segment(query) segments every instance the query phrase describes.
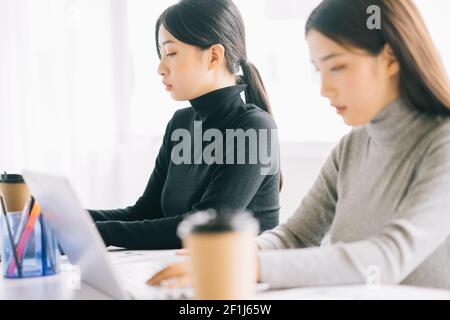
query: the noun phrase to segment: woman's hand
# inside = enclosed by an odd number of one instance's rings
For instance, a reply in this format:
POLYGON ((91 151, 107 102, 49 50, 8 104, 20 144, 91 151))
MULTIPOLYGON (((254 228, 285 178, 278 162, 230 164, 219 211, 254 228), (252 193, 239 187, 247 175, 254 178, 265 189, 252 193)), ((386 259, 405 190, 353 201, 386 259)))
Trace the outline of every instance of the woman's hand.
MULTIPOLYGON (((185 261, 177 263, 171 264, 166 267, 157 273, 151 278, 147 282, 148 285, 161 285, 165 287, 172 288, 176 288, 185 287, 190 285, 190 278, 188 274, 189 261, 185 261)), ((175 252, 176 255, 181 256, 189 256, 189 249, 180 249, 175 252)))
POLYGON ((157 273, 151 278, 147 282, 148 285, 161 285, 172 289, 177 288, 185 287, 191 285, 191 280, 188 274, 190 261, 184 261, 169 265, 162 270, 157 273))

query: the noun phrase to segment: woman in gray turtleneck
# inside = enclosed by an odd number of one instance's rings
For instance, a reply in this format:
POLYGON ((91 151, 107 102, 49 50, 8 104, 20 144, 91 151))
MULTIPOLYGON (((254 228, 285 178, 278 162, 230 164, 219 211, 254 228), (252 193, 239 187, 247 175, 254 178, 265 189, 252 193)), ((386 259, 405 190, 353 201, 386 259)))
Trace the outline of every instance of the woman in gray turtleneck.
POLYGON ((259 278, 276 288, 369 283, 404 284, 419 286, 450 288, 450 95, 448 77, 416 8, 411 0, 350 1, 325 0, 312 13, 306 25, 306 35, 312 58, 322 77, 322 95, 329 99, 347 124, 357 127, 341 140, 326 162, 316 182, 292 217, 284 224, 260 236, 257 242, 262 251, 259 258, 259 278), (381 10, 381 29, 367 29, 367 6, 376 4, 381 10), (328 232, 331 244, 319 246, 328 232))
MULTIPOLYGON (((450 87, 447 74, 417 9, 411 0, 325 0, 313 11, 306 25, 306 36, 313 62, 321 76, 322 84, 321 94, 328 99, 347 124, 355 127, 353 131, 344 137, 327 160, 312 188, 303 200, 299 208, 286 223, 259 236, 256 241, 260 250, 258 272, 260 281, 270 283, 273 288, 344 285, 368 283, 403 284, 419 286, 450 288, 450 87), (377 6, 373 16, 367 16, 368 9, 372 4, 377 6), (322 241, 327 233, 330 241, 326 246, 322 241)), ((167 278, 179 276, 185 284, 187 264, 177 264, 163 270, 153 277, 149 283, 156 284, 167 278)))

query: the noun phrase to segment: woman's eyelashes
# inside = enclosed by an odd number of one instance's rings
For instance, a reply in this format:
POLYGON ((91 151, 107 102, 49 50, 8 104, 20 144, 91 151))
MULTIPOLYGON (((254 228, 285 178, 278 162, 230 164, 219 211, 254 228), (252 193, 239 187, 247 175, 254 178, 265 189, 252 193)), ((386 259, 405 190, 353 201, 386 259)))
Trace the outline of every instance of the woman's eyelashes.
MULTIPOLYGON (((337 65, 339 66, 331 67, 329 70, 334 72, 344 70, 346 67, 346 65, 337 65)), ((321 71, 317 66, 313 65, 313 69, 315 73, 321 72, 321 71)))
POLYGON ((176 55, 178 53, 176 52, 170 52, 172 53, 167 53, 166 56, 168 57, 172 57, 176 55))
POLYGON ((334 72, 344 70, 346 67, 346 65, 337 65, 339 66, 332 67, 330 70, 334 72))

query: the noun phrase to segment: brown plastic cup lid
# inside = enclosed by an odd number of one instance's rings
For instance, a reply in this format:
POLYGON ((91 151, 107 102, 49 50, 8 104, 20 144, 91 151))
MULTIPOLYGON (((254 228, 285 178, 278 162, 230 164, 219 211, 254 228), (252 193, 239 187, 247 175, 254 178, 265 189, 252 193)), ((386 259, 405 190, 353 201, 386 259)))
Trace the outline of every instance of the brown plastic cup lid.
POLYGON ((213 210, 206 211, 203 211, 187 216, 179 226, 177 230, 177 234, 182 239, 190 234, 207 233, 230 232, 234 231, 255 233, 255 237, 257 235, 259 228, 258 222, 251 213, 247 211, 235 213, 225 213, 219 214, 213 210))
POLYGON ((6 172, 0 175, 0 183, 12 183, 10 184, 19 183, 24 183, 24 180, 22 176, 17 174, 7 174, 6 172))

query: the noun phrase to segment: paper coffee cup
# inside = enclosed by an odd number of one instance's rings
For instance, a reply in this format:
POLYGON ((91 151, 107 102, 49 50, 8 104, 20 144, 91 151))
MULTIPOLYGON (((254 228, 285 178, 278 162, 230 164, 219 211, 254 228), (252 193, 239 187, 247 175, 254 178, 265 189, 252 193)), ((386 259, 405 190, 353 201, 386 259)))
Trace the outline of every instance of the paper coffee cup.
POLYGON ((254 239, 258 232, 258 222, 251 214, 245 213, 229 215, 218 215, 213 212, 201 212, 187 218, 179 227, 179 234, 183 241, 183 246, 189 250, 191 260, 190 272, 195 298, 202 300, 232 300, 251 299, 255 293, 257 265, 257 250, 254 239))
POLYGON ((5 201, 6 208, 8 212, 21 212, 30 196, 29 190, 26 185, 21 175, 13 174, 7 174, 5 173, 0 175, 0 192, 3 197, 5 201))

